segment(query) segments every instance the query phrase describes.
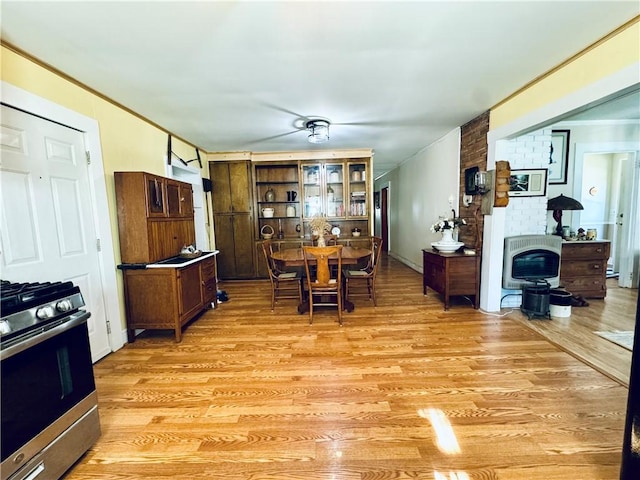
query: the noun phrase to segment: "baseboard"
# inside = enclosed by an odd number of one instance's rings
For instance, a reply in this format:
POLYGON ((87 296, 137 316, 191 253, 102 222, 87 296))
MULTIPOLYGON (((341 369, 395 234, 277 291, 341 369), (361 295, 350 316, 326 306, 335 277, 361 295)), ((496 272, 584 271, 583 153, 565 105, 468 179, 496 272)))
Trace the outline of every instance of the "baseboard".
POLYGON ((397 260, 416 271, 421 274, 423 274, 423 267, 422 265, 418 265, 408 259, 407 259, 392 252, 388 252, 388 255, 397 260))

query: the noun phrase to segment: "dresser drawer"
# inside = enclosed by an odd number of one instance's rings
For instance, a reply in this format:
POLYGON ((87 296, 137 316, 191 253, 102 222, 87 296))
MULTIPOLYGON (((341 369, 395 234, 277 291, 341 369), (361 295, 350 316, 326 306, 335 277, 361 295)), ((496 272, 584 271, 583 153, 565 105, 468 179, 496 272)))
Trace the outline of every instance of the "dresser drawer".
POLYGON ((587 259, 603 259, 608 260, 610 252, 610 242, 602 242, 580 241, 578 242, 572 242, 564 243, 562 247, 562 260, 587 259))
POLYGON ((604 298, 606 295, 606 281, 601 277, 594 277, 596 276, 586 277, 577 277, 561 278, 560 285, 566 289, 566 290, 574 295, 579 295, 591 298, 604 298))
POLYGON ((561 277, 572 276, 598 276, 602 277, 604 271, 606 274, 606 268, 607 264, 606 260, 580 260, 582 261, 563 262, 561 266, 561 277))
POLYGON ((216 268, 215 257, 213 258, 204 260, 201 265, 202 273, 202 278, 205 282, 210 279, 216 277, 216 268))

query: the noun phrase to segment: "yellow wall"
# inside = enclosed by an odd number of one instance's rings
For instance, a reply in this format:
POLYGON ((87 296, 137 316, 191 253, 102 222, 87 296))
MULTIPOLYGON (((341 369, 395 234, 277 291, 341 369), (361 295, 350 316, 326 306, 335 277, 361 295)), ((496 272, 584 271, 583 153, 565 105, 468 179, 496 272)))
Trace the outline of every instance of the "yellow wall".
MULTIPOLYGON (((168 133, 100 96, 59 75, 2 45, 0 52, 0 79, 19 88, 97 121, 99 126, 103 165, 108 200, 109 218, 114 246, 114 264, 120 264, 120 256, 117 221, 117 213, 113 175, 114 171, 147 171, 154 174, 165 175, 165 160, 167 152, 168 133)), ((174 137, 172 137, 172 151, 185 160, 195 158, 195 147, 174 137)), ((123 329, 125 321, 122 278, 118 275, 117 280, 118 298, 123 329)), ((203 169, 200 175, 208 177, 208 170, 203 157, 203 169)))
MULTIPOLYGON (((165 175, 165 161, 168 137, 166 132, 93 93, 3 46, 0 52, 0 79, 24 90, 96 120, 99 124, 102 153, 106 182, 112 233, 114 240, 118 243, 117 214, 113 181, 113 171, 145 171, 161 175, 165 175)), ((172 142, 172 150, 182 158, 189 159, 195 158, 195 147, 173 137, 172 142)), ((119 263, 119 245, 115 245, 116 263, 119 263)), ((202 173, 208 177, 205 164, 202 173)))
POLYGON ((596 44, 557 69, 539 79, 517 94, 492 109, 490 115, 490 129, 493 130, 539 108, 549 104, 599 80, 640 62, 640 17, 637 17, 610 37, 596 44))

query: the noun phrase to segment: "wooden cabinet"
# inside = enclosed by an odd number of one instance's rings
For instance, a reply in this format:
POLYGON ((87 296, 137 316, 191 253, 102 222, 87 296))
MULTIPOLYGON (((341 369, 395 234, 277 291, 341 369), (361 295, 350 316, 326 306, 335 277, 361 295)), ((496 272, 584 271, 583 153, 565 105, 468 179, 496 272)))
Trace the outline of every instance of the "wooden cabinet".
POLYGON ((264 163, 254 163, 253 167, 254 171, 256 209, 256 233, 259 239, 262 231, 274 231, 274 237, 278 236, 291 238, 301 236, 302 228, 301 200, 299 178, 299 162, 266 162, 264 163))
POLYGON ((216 247, 220 252, 218 256, 218 263, 219 279, 234 279, 253 278, 255 274, 255 267, 253 249, 254 244, 253 235, 253 222, 249 215, 236 214, 238 215, 214 215, 214 226, 216 241, 216 247))
POLYGON ((273 232, 272 241, 312 243, 308 222, 312 216, 325 215, 332 225, 341 229, 340 241, 345 245, 351 237, 354 245, 368 245, 373 226, 372 151, 368 149, 353 150, 247 153, 214 153, 208 155, 212 185, 212 206, 218 262, 218 278, 235 279, 266 277, 267 273, 260 244, 264 238, 260 232, 273 232), (350 237, 353 228, 358 228, 362 236, 350 237))
POLYGON ((128 338, 130 343, 135 341, 135 329, 174 329, 176 342, 180 342, 182 337, 182 327, 208 306, 216 300, 217 289, 215 256, 211 256, 181 268, 170 267, 138 269, 123 269, 128 338))
POLYGON ((217 292, 215 255, 209 255, 187 263, 183 266, 158 266, 153 263, 177 256, 184 245, 195 244, 195 232, 192 188, 189 184, 143 172, 114 172, 121 255, 124 284, 128 337, 130 342, 135 341, 135 329, 174 329, 176 341, 181 341, 182 327, 216 299, 217 292), (144 269, 130 264, 147 264, 144 269))
POLYGON ((475 255, 466 255, 462 253, 443 253, 434 251, 430 249, 423 249, 423 294, 427 295, 427 286, 444 296, 444 309, 448 310, 450 303, 450 297, 459 295, 468 296, 473 296, 474 308, 479 308, 479 275, 480 257, 475 255))
POLYGON ((606 298, 606 272, 607 264, 610 254, 610 241, 564 241, 562 247, 560 273, 560 284, 572 294, 590 298, 606 298))
POLYGON ((216 247, 220 252, 218 256, 218 278, 231 279, 255 278, 253 206, 252 197, 251 164, 247 161, 216 161, 210 163, 210 176, 212 183, 212 204, 216 247))
POLYGON ((251 213, 252 209, 250 161, 217 161, 209 163, 210 177, 212 184, 212 210, 214 214, 247 213, 251 213))
POLYGON ((193 218, 194 213, 193 206, 193 194, 191 185, 169 179, 167 179, 166 186, 167 211, 168 216, 174 218, 193 218))
POLYGON ((123 263, 151 263, 177 255, 183 246, 195 243, 195 229, 193 217, 193 197, 191 184, 185 183, 144 172, 115 172, 114 176, 117 208, 121 259, 123 263))

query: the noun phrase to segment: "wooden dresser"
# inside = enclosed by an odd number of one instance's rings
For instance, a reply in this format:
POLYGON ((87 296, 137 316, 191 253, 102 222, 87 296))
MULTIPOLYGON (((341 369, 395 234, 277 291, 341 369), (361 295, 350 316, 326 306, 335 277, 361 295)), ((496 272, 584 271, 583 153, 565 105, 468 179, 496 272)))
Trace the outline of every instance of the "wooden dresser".
POLYGON ((444 309, 448 310, 451 296, 462 295, 473 296, 474 308, 479 308, 479 285, 480 257, 476 255, 466 255, 462 253, 443 253, 428 249, 423 249, 423 294, 427 295, 427 286, 444 296, 444 309))
POLYGON ((607 264, 610 254, 610 241, 564 241, 562 247, 560 277, 560 283, 570 294, 591 298, 606 298, 606 272, 607 264))

